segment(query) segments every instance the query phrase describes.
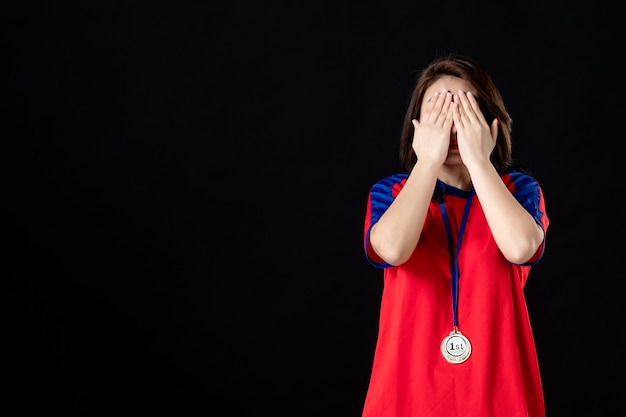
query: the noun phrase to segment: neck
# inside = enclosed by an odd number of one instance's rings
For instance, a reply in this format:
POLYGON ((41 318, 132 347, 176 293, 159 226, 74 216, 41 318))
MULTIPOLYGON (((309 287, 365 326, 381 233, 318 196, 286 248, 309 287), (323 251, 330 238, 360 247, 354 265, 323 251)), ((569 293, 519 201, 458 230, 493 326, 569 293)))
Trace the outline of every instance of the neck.
POLYGON ((462 190, 467 191, 471 190, 472 186, 471 178, 467 170, 464 166, 460 166, 456 169, 442 169, 438 176, 440 180, 449 185, 462 190))

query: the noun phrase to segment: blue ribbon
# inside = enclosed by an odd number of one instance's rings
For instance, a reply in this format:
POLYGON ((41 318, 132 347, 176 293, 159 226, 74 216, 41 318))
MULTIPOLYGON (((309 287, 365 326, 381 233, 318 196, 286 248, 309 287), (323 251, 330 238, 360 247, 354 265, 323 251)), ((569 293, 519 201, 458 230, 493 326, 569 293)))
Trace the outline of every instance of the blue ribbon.
POLYGON ((439 198, 440 209, 441 209, 447 236, 450 258, 452 286, 453 325, 455 329, 458 327, 457 315, 458 305, 459 281, 460 272, 459 271, 458 257, 467 220, 472 199, 475 193, 474 189, 472 188, 469 193, 465 206, 463 215, 459 229, 456 250, 453 248, 452 235, 449 220, 445 206, 443 195, 439 198))

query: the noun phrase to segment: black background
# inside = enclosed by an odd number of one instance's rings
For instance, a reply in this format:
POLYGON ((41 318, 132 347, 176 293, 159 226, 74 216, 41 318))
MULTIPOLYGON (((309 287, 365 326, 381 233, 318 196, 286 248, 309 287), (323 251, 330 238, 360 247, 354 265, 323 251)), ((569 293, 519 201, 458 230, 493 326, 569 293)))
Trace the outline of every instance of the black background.
POLYGON ((624 390, 621 277, 621 176, 623 129, 622 14, 600 3, 499 2, 163 1, 91 1, 87 2, 25 2, 2 6, 2 99, 7 237, 4 344, 7 407, 17 407, 20 416, 43 410, 83 416, 107 416, 127 413, 185 415, 359 416, 367 386, 375 341, 382 272, 366 263, 361 247, 365 201, 372 182, 400 170, 397 162, 399 129, 417 71, 439 54, 452 51, 471 55, 486 67, 499 86, 513 119, 514 156, 542 183, 551 222, 544 259, 531 271, 526 292, 542 372, 548 416, 617 415, 624 390))

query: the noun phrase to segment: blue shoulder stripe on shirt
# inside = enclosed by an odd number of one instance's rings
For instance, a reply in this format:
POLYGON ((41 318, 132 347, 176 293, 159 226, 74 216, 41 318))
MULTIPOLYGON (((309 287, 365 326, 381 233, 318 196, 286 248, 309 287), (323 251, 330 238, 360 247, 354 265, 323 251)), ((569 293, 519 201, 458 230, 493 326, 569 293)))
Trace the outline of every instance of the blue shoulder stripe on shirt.
POLYGON ((514 190, 513 194, 518 201, 535 219, 540 225, 543 214, 540 210, 540 188, 538 182, 532 177, 524 173, 517 171, 511 171, 509 175, 514 185, 514 190))

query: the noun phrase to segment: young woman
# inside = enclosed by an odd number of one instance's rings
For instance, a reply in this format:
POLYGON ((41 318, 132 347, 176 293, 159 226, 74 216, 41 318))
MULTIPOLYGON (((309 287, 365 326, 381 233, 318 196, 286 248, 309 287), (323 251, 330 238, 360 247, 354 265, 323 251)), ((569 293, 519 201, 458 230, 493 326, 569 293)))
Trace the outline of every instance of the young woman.
POLYGON ((384 270, 384 286, 381 303, 378 335, 370 381, 362 417, 500 417, 545 417, 544 401, 537 357, 523 289, 531 268, 543 255, 548 220, 541 186, 527 171, 513 167, 511 140, 511 120, 498 89, 485 69, 468 57, 451 54, 437 58, 419 74, 408 108, 400 140, 400 155, 405 172, 389 176, 374 184, 368 197, 364 229, 364 249, 369 262, 384 270))

